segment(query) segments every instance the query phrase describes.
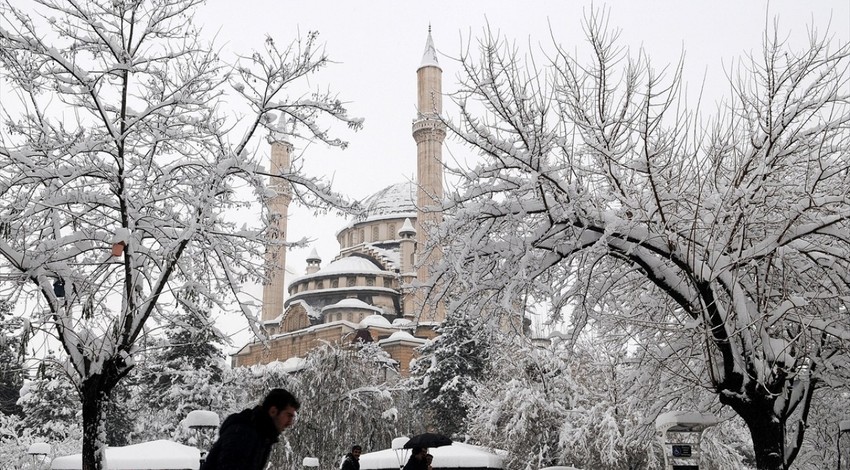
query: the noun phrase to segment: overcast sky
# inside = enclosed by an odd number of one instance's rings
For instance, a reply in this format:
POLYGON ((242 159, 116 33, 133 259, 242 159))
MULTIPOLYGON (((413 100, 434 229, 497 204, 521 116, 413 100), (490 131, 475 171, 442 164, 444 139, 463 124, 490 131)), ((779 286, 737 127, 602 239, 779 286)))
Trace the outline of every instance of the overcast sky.
MULTIPOLYGON (((348 105, 352 115, 365 118, 365 128, 355 134, 340 126, 340 136, 351 142, 345 151, 316 144, 296 148, 307 160, 311 172, 332 178, 336 190, 358 200, 391 184, 415 177, 415 144, 410 133, 415 111, 416 70, 422 57, 429 23, 443 72, 443 92, 450 93, 456 89, 457 66, 455 59, 470 40, 480 36, 487 25, 523 47, 550 50, 553 39, 564 47, 587 57, 581 21, 592 4, 588 1, 445 1, 419 2, 376 0, 356 2, 257 0, 209 0, 194 18, 210 34, 216 33, 224 53, 245 52, 260 48, 267 33, 279 44, 287 44, 301 32, 318 31, 331 59, 337 62, 315 77, 315 86, 334 89, 348 105)), ((595 2, 593 6, 608 8, 610 27, 621 30, 620 43, 634 50, 643 47, 658 70, 685 55, 685 77, 692 91, 701 86, 704 77, 708 96, 712 101, 727 90, 724 67, 745 54, 758 53, 765 26, 778 19, 780 31, 789 34, 789 43, 802 47, 811 24, 821 31, 829 30, 838 42, 850 41, 850 1, 716 1, 632 0, 614 2, 595 2)), ((314 245, 326 265, 339 251, 334 234, 348 221, 337 217, 317 218, 305 210, 292 207, 289 225, 289 240, 305 236, 316 240, 314 245)), ((303 273, 309 248, 287 253, 287 282, 303 273)), ((235 317, 223 320, 222 327, 234 335, 234 346, 238 348, 249 338, 242 320, 235 317)), ((450 143, 443 156, 463 158, 463 149, 450 143)), ((445 110, 451 112, 449 99, 443 101, 445 110)))

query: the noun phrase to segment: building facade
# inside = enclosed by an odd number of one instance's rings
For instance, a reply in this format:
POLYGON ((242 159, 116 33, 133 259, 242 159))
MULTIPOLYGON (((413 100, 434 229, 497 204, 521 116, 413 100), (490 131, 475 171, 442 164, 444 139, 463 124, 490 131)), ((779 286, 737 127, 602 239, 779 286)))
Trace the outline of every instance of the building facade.
MULTIPOLYGON (((417 148, 417 181, 398 183, 382 189, 365 200, 363 213, 337 233, 340 252, 326 265, 314 249, 308 258, 305 274, 291 281, 284 293, 285 248, 280 245, 269 246, 266 254, 267 281, 264 285, 262 319, 269 341, 248 343, 232 356, 233 366, 246 366, 277 361, 296 360, 324 342, 344 344, 356 341, 377 342, 397 363, 401 374, 406 375, 417 347, 436 335, 434 328, 446 317, 442 303, 426 302, 423 286, 430 277, 429 267, 437 261, 435 253, 426 259, 424 252, 428 227, 442 220, 443 179, 442 148, 446 133, 439 116, 442 111, 442 75, 429 29, 422 61, 417 71, 417 95, 418 113, 414 120, 412 132, 417 148)), ((270 202, 270 223, 275 234, 285 241, 287 208, 292 198, 287 187, 272 182, 271 188, 278 194, 270 202)), ((271 137, 271 173, 288 167, 292 145, 271 137)))

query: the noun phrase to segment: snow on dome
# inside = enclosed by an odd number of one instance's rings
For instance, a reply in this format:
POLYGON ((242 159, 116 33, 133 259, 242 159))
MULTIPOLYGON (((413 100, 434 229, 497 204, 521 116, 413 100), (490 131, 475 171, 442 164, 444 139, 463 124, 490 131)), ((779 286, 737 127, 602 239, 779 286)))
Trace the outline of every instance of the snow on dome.
POLYGON ((417 190, 415 183, 411 182, 404 182, 389 186, 375 193, 364 200, 362 204, 364 208, 362 219, 356 222, 382 219, 405 215, 415 217, 416 211, 416 207, 415 203, 417 190))
POLYGON ((346 298, 334 304, 329 305, 322 308, 322 313, 328 310, 346 308, 355 308, 372 310, 378 312, 383 311, 379 308, 374 306, 355 298, 346 298))
POLYGON ((384 317, 376 313, 368 316, 361 321, 358 327, 362 329, 370 326, 390 327, 391 325, 389 321, 384 317))
POLYGON ((396 331, 389 336, 386 340, 412 340, 416 341, 417 340, 413 335, 406 331, 396 331))
POLYGON ((393 320, 392 324, 395 326, 399 326, 411 324, 413 322, 409 319, 403 318, 397 318, 393 320))
POLYGON ((422 345, 426 344, 428 341, 427 339, 414 337, 412 334, 406 331, 396 331, 388 337, 378 341, 378 343, 381 347, 391 344, 405 343, 410 344, 412 343, 422 345))
POLYGON ((348 256, 334 261, 310 276, 333 274, 341 274, 375 273, 382 272, 382 269, 369 260, 365 258, 357 256, 348 256))
POLYGON ((322 261, 320 257, 317 252, 316 248, 314 246, 306 259, 307 262, 313 261, 320 262, 322 261))

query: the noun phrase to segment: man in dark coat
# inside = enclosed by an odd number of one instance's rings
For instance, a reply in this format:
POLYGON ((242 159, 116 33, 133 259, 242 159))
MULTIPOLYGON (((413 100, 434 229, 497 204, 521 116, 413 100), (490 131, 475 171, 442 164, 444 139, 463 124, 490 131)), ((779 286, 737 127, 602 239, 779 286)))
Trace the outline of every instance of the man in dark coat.
POLYGON ((273 444, 277 443, 279 434, 285 429, 293 424, 300 403, 291 393, 283 389, 273 389, 267 395, 261 405, 231 415, 225 419, 220 428, 218 440, 212 446, 200 470, 263 470, 267 463, 273 444))
POLYGON ((362 449, 360 445, 355 445, 351 447, 351 452, 346 455, 341 466, 341 470, 359 470, 360 468, 359 459, 362 452, 362 449))
POLYGON ((428 470, 428 465, 426 461, 426 456, 428 455, 427 448, 413 447, 412 450, 411 455, 407 463, 404 465, 403 470, 428 470))

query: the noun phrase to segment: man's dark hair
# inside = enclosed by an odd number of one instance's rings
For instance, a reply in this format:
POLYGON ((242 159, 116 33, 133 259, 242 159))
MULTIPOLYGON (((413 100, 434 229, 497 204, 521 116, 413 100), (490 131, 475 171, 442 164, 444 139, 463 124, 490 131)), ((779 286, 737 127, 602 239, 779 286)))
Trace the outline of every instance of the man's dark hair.
POLYGON ((354 452, 355 450, 363 452, 362 451, 362 447, 359 445, 355 445, 351 447, 351 452, 354 452))
POLYGON ((273 389, 267 394, 262 403, 262 409, 267 412, 271 407, 275 407, 279 410, 284 410, 288 405, 297 410, 300 408, 300 403, 289 391, 279 388, 273 389))

